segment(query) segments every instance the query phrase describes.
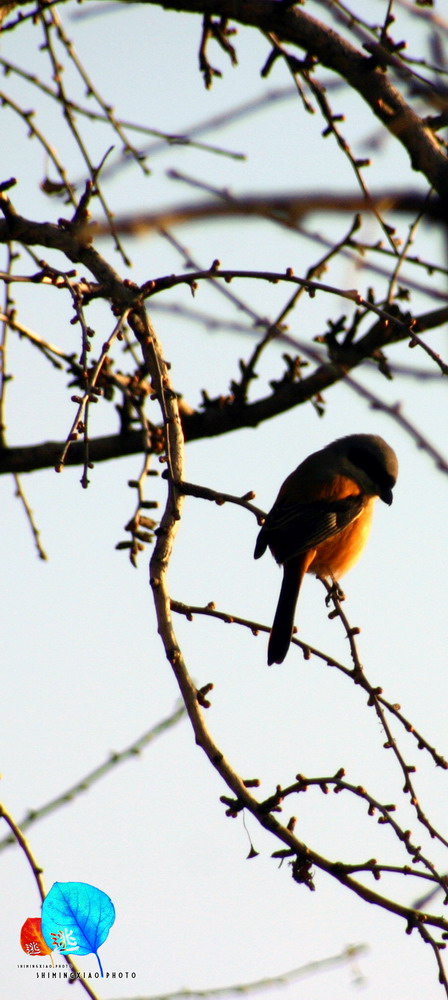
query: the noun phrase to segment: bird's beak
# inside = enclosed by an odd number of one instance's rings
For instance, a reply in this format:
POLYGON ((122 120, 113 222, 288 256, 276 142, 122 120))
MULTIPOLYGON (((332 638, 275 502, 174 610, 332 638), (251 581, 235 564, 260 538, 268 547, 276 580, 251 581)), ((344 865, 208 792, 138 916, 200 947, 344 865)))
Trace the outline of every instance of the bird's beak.
POLYGON ((380 497, 380 499, 385 503, 390 506, 393 502, 393 498, 392 489, 385 489, 381 492, 380 497))

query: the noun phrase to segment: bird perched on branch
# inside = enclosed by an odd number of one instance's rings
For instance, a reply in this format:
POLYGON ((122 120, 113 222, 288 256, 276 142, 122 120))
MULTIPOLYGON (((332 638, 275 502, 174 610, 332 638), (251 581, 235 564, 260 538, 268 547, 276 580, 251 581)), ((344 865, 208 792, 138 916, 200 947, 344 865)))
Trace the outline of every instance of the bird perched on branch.
POLYGON ((306 571, 335 581, 352 566, 361 554, 370 530, 374 501, 378 497, 389 506, 392 502, 392 491, 398 475, 398 462, 394 451, 380 436, 367 434, 354 434, 336 440, 308 457, 285 480, 257 538, 254 557, 259 559, 269 547, 276 561, 283 566, 283 580, 268 646, 268 664, 283 662, 291 642, 295 610, 301 584, 306 571))

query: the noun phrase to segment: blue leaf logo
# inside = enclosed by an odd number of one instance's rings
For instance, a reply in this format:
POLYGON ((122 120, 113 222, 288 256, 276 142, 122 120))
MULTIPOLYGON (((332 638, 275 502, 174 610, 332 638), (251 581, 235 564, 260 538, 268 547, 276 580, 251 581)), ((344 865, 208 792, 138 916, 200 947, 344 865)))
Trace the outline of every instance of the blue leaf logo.
POLYGON ((109 896, 99 889, 87 883, 79 882, 55 882, 42 904, 42 933, 45 941, 49 948, 70 955, 84 955, 92 953, 96 955, 102 978, 103 970, 98 953, 98 949, 106 939, 115 918, 115 908, 109 896))

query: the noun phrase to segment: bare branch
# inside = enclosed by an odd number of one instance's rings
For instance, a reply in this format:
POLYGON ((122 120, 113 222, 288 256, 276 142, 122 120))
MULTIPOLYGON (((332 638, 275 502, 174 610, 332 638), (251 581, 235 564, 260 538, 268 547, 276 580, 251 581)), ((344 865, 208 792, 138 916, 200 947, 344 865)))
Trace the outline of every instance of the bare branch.
MULTIPOLYGON (((148 745, 175 725, 185 716, 185 708, 181 706, 164 719, 163 719, 123 750, 112 752, 105 762, 92 770, 77 782, 52 800, 41 806, 28 811, 18 825, 22 832, 26 830, 40 820, 65 805, 71 804, 78 796, 90 790, 95 783, 110 774, 120 764, 131 759, 135 759, 148 745)), ((9 836, 0 841, 0 852, 13 844, 18 837, 9 836)))
POLYGON ((448 198, 448 179, 447 158, 437 138, 389 80, 378 56, 365 54, 327 25, 310 16, 299 6, 292 7, 272 0, 145 0, 148 4, 187 13, 199 13, 233 19, 266 32, 273 32, 282 40, 296 45, 313 55, 317 61, 343 78, 359 93, 376 117, 407 150, 413 169, 422 172, 445 202, 448 198))

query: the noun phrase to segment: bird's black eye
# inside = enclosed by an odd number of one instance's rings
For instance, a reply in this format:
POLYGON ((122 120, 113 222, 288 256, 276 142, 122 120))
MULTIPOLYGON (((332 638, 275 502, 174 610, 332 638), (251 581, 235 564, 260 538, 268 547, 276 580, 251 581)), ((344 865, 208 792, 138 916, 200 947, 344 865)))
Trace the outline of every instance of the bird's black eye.
POLYGON ((387 469, 385 463, 376 455, 367 449, 354 445, 348 451, 348 457, 350 462, 355 466, 365 472, 373 484, 378 487, 378 495, 381 496, 382 491, 389 491, 395 484, 397 476, 387 469))

